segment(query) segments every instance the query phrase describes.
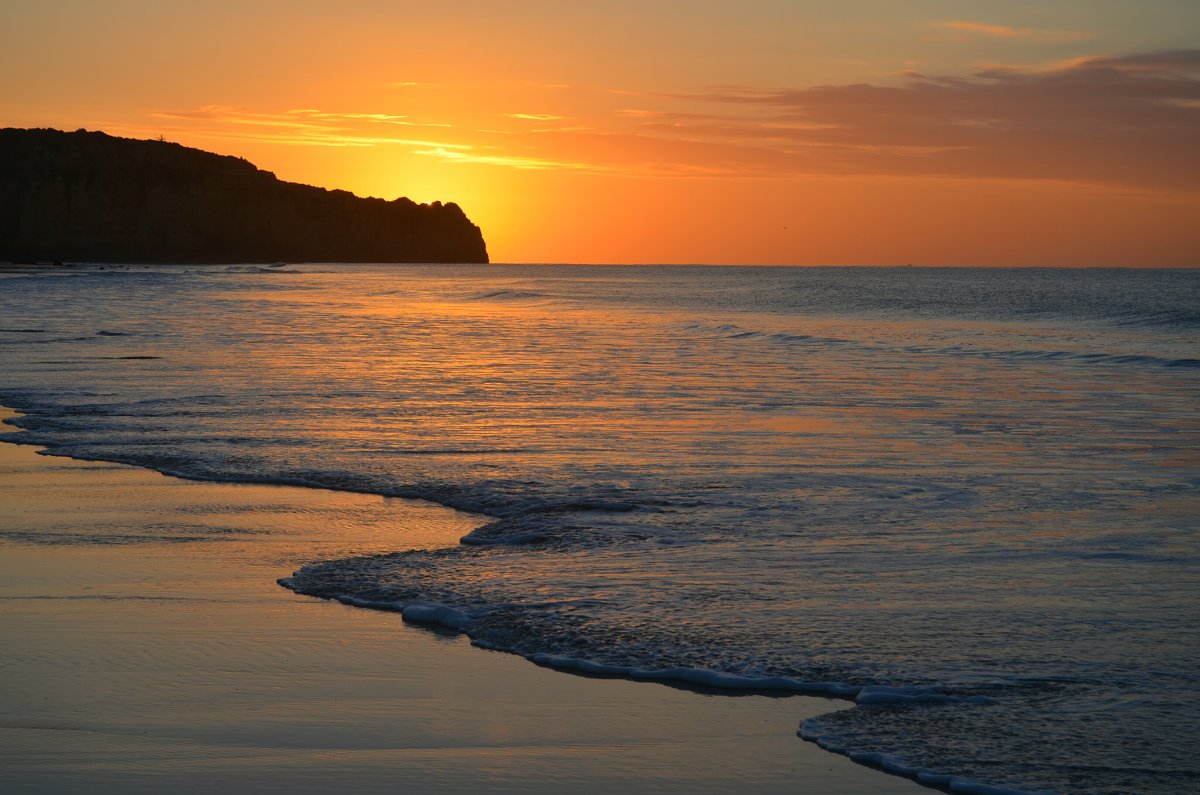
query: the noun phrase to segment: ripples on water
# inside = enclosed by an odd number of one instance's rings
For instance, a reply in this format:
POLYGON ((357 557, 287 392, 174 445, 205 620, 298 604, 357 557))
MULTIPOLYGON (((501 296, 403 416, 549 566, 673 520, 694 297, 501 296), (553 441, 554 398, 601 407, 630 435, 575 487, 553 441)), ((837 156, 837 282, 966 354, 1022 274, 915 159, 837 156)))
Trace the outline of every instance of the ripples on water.
POLYGON ((195 477, 298 483, 432 499, 495 516, 460 548, 317 563, 288 581, 292 588, 364 604, 449 606, 432 617, 463 626, 478 642, 557 664, 730 686, 766 685, 858 696, 861 704, 805 723, 803 736, 861 759, 962 789, 969 780, 1033 792, 1178 793, 1200 785, 1192 748, 1200 736, 1196 692, 1200 592, 1196 553, 1200 374, 1200 273, 1152 271, 306 266, 294 270, 158 268, 9 277, 0 296, 0 401, 28 412, 14 437, 82 457, 128 462, 195 477))

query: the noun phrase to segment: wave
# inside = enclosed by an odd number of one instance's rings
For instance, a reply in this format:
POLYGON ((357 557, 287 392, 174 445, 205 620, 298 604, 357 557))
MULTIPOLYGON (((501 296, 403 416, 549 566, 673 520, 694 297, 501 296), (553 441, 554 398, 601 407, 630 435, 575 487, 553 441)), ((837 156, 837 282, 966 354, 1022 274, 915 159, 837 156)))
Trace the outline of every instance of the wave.
POLYGON ((1118 312, 1102 316, 1103 320, 1117 327, 1157 329, 1164 330, 1192 330, 1200 328, 1200 312, 1181 310, 1141 311, 1118 312))
MULTIPOLYGON (((901 686, 776 674, 753 674, 735 667, 719 668, 681 664, 671 659, 658 666, 646 661, 664 657, 667 637, 622 637, 602 648, 581 642, 572 613, 586 613, 589 605, 471 599, 439 590, 427 573, 450 563, 450 580, 469 579, 471 566, 454 567, 454 559, 474 552, 453 549, 329 561, 307 565, 278 583, 294 591, 355 606, 398 612, 408 622, 432 625, 468 635, 475 646, 518 654, 539 665, 591 675, 610 676, 695 688, 707 693, 806 694, 854 701, 855 707, 804 721, 797 733, 801 738, 856 761, 931 786, 966 795, 1038 795, 1051 792, 1188 791, 1198 773, 1187 761, 1167 761, 1151 771, 1142 762, 1157 730, 1187 732, 1185 719, 1159 715, 1159 724, 1149 730, 1126 724, 1119 739, 1130 746, 1119 751, 1106 747, 1107 735, 1096 739, 1094 709, 1071 710, 1071 703, 1094 693, 1111 694, 1111 684, 1068 677, 1008 677, 982 681, 972 688, 945 685, 901 686), (1049 757, 1035 748, 1045 741, 1039 732, 1018 729, 1048 720, 1076 739, 1077 746, 1053 750, 1049 757), (995 737, 1007 738, 1006 759, 1020 760, 1017 776, 1033 786, 994 783, 1013 776, 988 743, 995 737), (1088 765, 1086 759, 1109 758, 1107 765, 1088 765)), ((592 638, 610 635, 593 626, 592 638)))
POLYGON ((465 297, 466 300, 479 301, 489 301, 493 300, 504 301, 522 301, 536 299, 540 299, 550 297, 546 294, 541 292, 525 290, 496 290, 471 294, 465 297))
POLYGON ((990 785, 970 778, 942 773, 906 763, 896 756, 877 751, 859 748, 845 744, 838 735, 825 734, 821 720, 817 718, 806 720, 796 734, 801 738, 813 743, 825 750, 845 756, 858 763, 873 767, 927 785, 963 795, 1045 795, 1035 791, 990 785))
MULTIPOLYGON (((538 665, 574 672, 683 686, 707 693, 799 694, 855 701, 855 708, 804 721, 797 733, 801 738, 862 763, 932 786, 967 795, 1036 795, 1054 790, 992 784, 986 763, 971 767, 961 754, 953 760, 972 775, 945 773, 946 765, 911 750, 912 730, 902 738, 886 720, 883 732, 875 729, 883 710, 892 714, 926 714, 926 723, 943 728, 930 733, 936 741, 949 732, 961 743, 962 726, 980 720, 987 710, 1000 710, 989 722, 1029 720, 1029 710, 1039 711, 1045 691, 1058 691, 1071 684, 1054 679, 1021 679, 978 686, 974 692, 942 686, 888 686, 782 675, 755 675, 730 670, 676 664, 656 666, 623 661, 620 653, 606 657, 538 650, 545 647, 581 648, 569 622, 531 630, 531 624, 544 623, 559 605, 532 603, 519 604, 433 600, 425 584, 395 576, 397 563, 419 573, 460 554, 454 550, 424 551, 313 563, 277 581, 297 593, 328 599, 352 606, 400 613, 405 621, 465 633, 476 647, 518 654, 538 665)), ((1129 771, 1111 767, 1089 777, 1079 770, 1073 771, 1077 782, 1100 784, 1116 772, 1126 776, 1129 771)), ((1142 776, 1142 781, 1162 782, 1189 775, 1187 771, 1167 771, 1142 776)), ((630 659, 644 657, 644 649, 634 649, 630 659)), ((1061 773, 1060 768, 1041 772, 1061 773)))
POLYGON ((1165 357, 1145 354, 1094 352, 1048 349, 1000 349, 962 345, 906 345, 864 342, 852 339, 814 335, 749 330, 730 325, 709 326, 695 323, 682 326, 682 330, 710 335, 733 341, 760 340, 773 344, 849 349, 880 353, 892 352, 910 354, 1021 361, 1058 362, 1075 364, 1109 366, 1139 366, 1172 369, 1200 369, 1200 358, 1180 357, 1165 357))

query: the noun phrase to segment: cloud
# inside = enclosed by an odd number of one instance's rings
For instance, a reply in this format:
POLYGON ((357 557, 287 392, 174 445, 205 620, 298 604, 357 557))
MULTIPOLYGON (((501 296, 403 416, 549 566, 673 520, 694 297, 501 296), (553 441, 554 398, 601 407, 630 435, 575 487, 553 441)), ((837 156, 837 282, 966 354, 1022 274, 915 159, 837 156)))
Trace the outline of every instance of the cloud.
POLYGON ((968 34, 1010 39, 1020 39, 1049 42, 1077 41, 1090 38, 1093 34, 1075 31, 1062 31, 1044 30, 1026 27, 1017 28, 1001 25, 969 21, 956 20, 933 23, 934 28, 968 34))
POLYGON ((995 65, 970 77, 917 77, 898 87, 861 84, 773 90, 750 87, 728 87, 691 95, 675 95, 699 103, 745 109, 743 123, 675 125, 675 134, 746 141, 763 138, 769 129, 775 157, 761 162, 812 173, 915 174, 950 176, 1061 179, 1200 191, 1200 107, 1200 50, 1180 50, 1115 57, 1092 57, 1045 69, 995 65), (780 122, 795 123, 795 128, 768 126, 780 122), (769 123, 762 118, 764 110, 773 116, 769 123))
POLYGON ((439 158, 458 162, 510 167, 522 170, 568 170, 599 171, 599 168, 591 164, 580 162, 569 162, 535 157, 481 153, 434 146, 428 149, 416 150, 414 154, 439 158))
MULTIPOLYGON (((502 129, 486 130, 457 117, 435 122, 382 112, 334 112, 307 108, 269 114, 222 106, 159 112, 154 120, 205 137, 317 146, 403 146, 413 154, 490 167, 573 170, 601 174, 774 178, 810 176, 918 176, 943 178, 1070 181, 1123 189, 1200 192, 1200 48, 1116 56, 1094 56, 1044 65, 991 64, 967 76, 911 73, 890 85, 850 84, 801 87, 720 86, 693 93, 602 92, 610 99, 576 115, 570 127, 527 123, 556 121, 550 114, 512 113, 502 129)), ((146 133, 172 132, 155 127, 146 133)))
POLYGON ((573 170, 609 174, 716 177, 792 178, 802 176, 923 176, 943 178, 1070 181, 1124 188, 1200 192, 1200 49, 1115 56, 1094 56, 1046 66, 992 65, 968 76, 911 75, 896 85, 850 84, 778 89, 749 86, 723 86, 691 94, 609 92, 621 103, 588 119, 583 127, 474 131, 470 149, 422 148, 421 155, 499 167, 573 170))
POLYGON ((378 134, 382 124, 407 128, 446 127, 441 123, 420 123, 411 121, 404 115, 356 112, 329 112, 311 108, 294 109, 278 113, 258 112, 234 106, 211 105, 198 108, 153 111, 150 115, 155 119, 180 123, 181 129, 213 139, 266 142, 329 147, 365 147, 383 144, 393 144, 460 149, 471 148, 466 145, 378 134))

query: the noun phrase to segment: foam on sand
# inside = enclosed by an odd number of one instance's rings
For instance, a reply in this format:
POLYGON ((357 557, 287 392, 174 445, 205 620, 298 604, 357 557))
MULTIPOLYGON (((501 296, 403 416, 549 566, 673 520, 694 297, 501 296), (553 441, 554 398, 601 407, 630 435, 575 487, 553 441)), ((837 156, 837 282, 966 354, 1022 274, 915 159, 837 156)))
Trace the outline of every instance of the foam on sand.
MULTIPOLYGON (((404 629, 401 616, 297 596, 273 584, 274 577, 312 556, 452 543, 480 519, 433 506, 315 489, 202 483, 180 480, 133 468, 38 456, 32 448, 0 444, 0 471, 6 486, 0 529, 73 536, 70 544, 33 544, 0 538, 0 617, 5 639, 0 658, 6 673, 0 728, 0 788, 6 793, 260 792, 323 793, 352 788, 356 793, 427 792, 730 792, 917 793, 916 785, 841 760, 793 737, 797 719, 829 709, 824 700, 759 698, 717 699, 626 681, 563 676, 509 655, 488 654, 444 634, 404 629), (200 542, 154 539, 154 527, 217 522, 234 532, 200 542), (118 527, 141 540, 119 546, 86 540, 88 529, 118 527)), ((432 605, 411 605, 404 619, 457 623, 454 613, 432 605)))

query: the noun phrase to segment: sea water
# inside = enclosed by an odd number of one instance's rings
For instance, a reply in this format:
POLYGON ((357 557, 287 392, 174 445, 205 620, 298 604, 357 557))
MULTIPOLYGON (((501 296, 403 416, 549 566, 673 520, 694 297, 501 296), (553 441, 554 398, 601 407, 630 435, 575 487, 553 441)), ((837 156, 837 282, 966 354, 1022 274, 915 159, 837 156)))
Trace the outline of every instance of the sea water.
POLYGON ((286 267, 79 267, 0 279, 0 402, 26 413, 3 438, 49 446, 54 453, 137 464, 194 478, 299 484, 430 499, 494 517, 457 547, 315 563, 280 577, 287 588, 453 626, 484 647, 511 651, 548 665, 723 689, 821 693, 841 698, 797 733, 833 751, 958 792, 1178 793, 1200 789, 1200 703, 1200 271, 961 269, 307 265, 286 267))

